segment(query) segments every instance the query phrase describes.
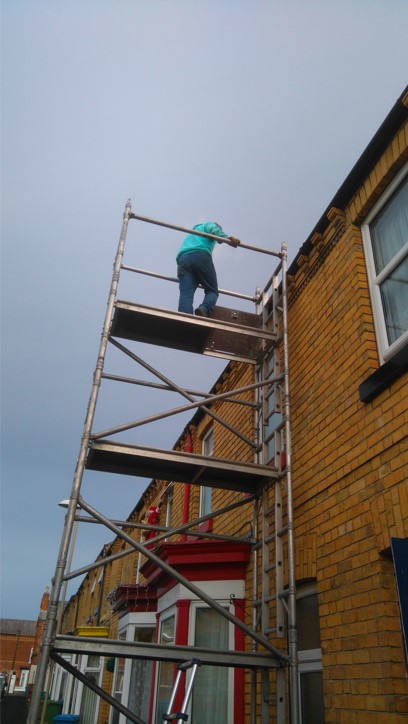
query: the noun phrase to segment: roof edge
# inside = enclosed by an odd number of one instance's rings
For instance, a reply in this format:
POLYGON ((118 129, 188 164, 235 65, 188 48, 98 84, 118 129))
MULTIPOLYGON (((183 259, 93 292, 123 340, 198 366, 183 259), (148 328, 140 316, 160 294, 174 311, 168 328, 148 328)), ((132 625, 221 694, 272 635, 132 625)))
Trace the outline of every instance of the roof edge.
POLYGON ((384 151, 392 138, 408 117, 408 105, 407 101, 408 91, 408 85, 404 90, 367 146, 334 196, 317 223, 296 255, 288 270, 288 274, 293 275, 300 268, 297 261, 301 255, 307 256, 313 248, 311 238, 317 233, 324 233, 330 222, 327 215, 332 207, 343 209, 351 199, 363 181, 372 170, 379 157, 384 151))

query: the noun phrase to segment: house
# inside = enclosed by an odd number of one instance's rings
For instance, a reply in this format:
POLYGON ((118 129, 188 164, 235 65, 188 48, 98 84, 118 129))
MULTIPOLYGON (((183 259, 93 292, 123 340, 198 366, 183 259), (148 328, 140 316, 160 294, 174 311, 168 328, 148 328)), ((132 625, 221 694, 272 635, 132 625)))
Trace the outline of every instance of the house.
POLYGON ((36 621, 13 619, 3 619, 0 619, 0 672, 6 674, 7 686, 7 690, 11 693, 20 690, 24 691, 27 685, 28 677, 35 639, 36 629, 36 621))
MULTIPOLYGON (((288 311, 291 447, 282 431, 281 447, 268 441, 271 466, 293 474, 294 566, 296 597, 299 701, 301 722, 403 723, 408 712, 407 654, 406 644, 407 618, 406 571, 408 528, 408 92, 404 91, 321 217, 289 268, 288 311)), ((88 654, 66 647, 64 655, 89 678, 143 721, 158 722, 166 710, 174 683, 176 647, 242 652, 242 663, 253 648, 244 631, 256 615, 254 597, 264 581, 265 564, 260 567, 255 540, 262 513, 249 491, 168 480, 157 474, 123 526, 123 531, 97 559, 104 564, 91 569, 65 609, 63 631, 89 643, 88 654), (103 656, 102 640, 121 641, 122 656, 103 656), (244 626, 237 626, 205 602, 207 595, 244 626), (143 536, 149 556, 141 556, 131 545, 143 536), (145 658, 131 658, 134 643, 143 648, 145 658), (185 526, 198 518, 199 522, 188 531, 185 526)), ((253 452, 245 440, 255 439, 258 407, 253 387, 254 367, 232 359, 214 385, 211 407, 198 409, 175 443, 174 452, 251 462, 253 452), (242 390, 240 405, 222 394, 234 389, 242 390), (242 432, 240 438, 219 422, 219 417, 242 432)), ((256 721, 260 721, 265 678, 244 665, 227 667, 220 657, 218 666, 201 666, 194 682, 192 710, 194 724, 208 721, 233 724, 249 723, 254 690, 256 721)), ((82 724, 124 724, 127 717, 81 685, 61 690, 57 672, 53 685, 64 697, 65 711, 80 714, 82 724)), ((279 657, 285 636, 294 637, 294 630, 279 632, 278 612, 271 613, 276 633, 271 639, 279 657)), ((267 693, 277 711, 282 681, 274 671, 267 693)), ((290 584, 287 567, 282 565, 283 594, 275 597, 280 607, 290 584)), ((273 509, 281 504, 271 483, 266 503, 273 509)), ((280 545, 281 534, 275 532, 270 546, 280 545)), ((285 560, 290 554, 287 538, 282 547, 285 560)), ((262 422, 267 429, 272 413, 262 422)), ((282 720, 290 720, 287 706, 282 720)), ((175 706, 182 705, 179 691, 175 706)))

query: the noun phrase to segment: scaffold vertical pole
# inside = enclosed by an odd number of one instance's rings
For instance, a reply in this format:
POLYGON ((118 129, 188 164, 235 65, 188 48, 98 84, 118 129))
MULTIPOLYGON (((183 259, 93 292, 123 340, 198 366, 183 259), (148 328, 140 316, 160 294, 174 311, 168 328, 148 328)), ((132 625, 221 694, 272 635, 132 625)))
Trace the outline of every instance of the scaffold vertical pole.
POLYGON ((289 691, 291 724, 300 724, 299 692, 298 683, 298 658, 296 612, 296 580, 294 534, 292 474, 291 453, 290 387, 289 382, 289 356, 288 333, 287 277, 287 248, 285 243, 282 243, 282 297, 283 319, 283 349, 284 399, 285 443, 286 451, 286 484, 287 508, 288 584, 288 642, 289 664, 289 691))
POLYGON ((81 442, 80 450, 76 466, 56 567, 52 585, 39 658, 27 720, 27 724, 36 724, 40 707, 42 694, 45 684, 51 651, 57 631, 59 604, 70 544, 73 532, 86 458, 101 380, 110 330, 124 250, 129 217, 131 210, 131 203, 130 199, 126 202, 119 242, 116 255, 107 307, 90 397, 88 404, 81 442))

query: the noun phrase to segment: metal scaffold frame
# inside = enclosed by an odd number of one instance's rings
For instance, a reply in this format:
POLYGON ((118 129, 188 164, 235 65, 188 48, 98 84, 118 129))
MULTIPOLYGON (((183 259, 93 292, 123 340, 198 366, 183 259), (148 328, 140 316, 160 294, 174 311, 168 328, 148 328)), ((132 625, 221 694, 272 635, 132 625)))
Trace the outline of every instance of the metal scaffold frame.
POLYGON ((296 604, 291 453, 286 264, 286 245, 276 252, 243 243, 239 247, 278 258, 277 268, 263 291, 252 297, 224 290, 219 292, 255 303, 255 315, 249 315, 216 308, 212 318, 203 318, 118 300, 118 287, 121 270, 135 272, 175 282, 173 278, 124 265, 123 260, 128 223, 130 219, 220 240, 216 236, 134 214, 129 199, 125 208, 97 359, 53 582, 27 724, 36 724, 50 661, 56 662, 132 721, 138 724, 142 720, 81 674, 62 657, 62 653, 79 653, 173 661, 182 665, 190 659, 209 665, 245 668, 252 672, 251 722, 269 723, 272 705, 278 724, 299 724, 296 622, 296 604), (60 630, 67 581, 133 552, 142 555, 175 579, 244 633, 251 642, 251 652, 210 650, 191 647, 150 645, 63 635, 60 630), (146 524, 109 519, 82 498, 81 487, 85 469, 116 472, 173 481, 212 486, 245 493, 241 500, 175 528, 156 526, 148 547, 131 536, 123 529, 153 530, 146 524), (251 625, 247 625, 155 554, 151 545, 179 534, 210 539, 246 543, 253 551, 253 613, 251 625), (199 409, 230 431, 251 449, 254 461, 249 463, 227 458, 215 458, 174 450, 162 450, 112 441, 111 436, 179 413, 199 409), (254 364, 255 382, 223 393, 212 394, 181 388, 118 341, 117 337, 254 364), (179 393, 186 403, 175 408, 102 431, 92 430, 102 380, 110 380, 179 393), (126 543, 130 548, 73 571, 69 570, 77 522, 103 525, 126 543), (253 505, 253 536, 241 538, 199 531, 201 523, 244 505, 253 505), (250 391, 255 394, 255 431, 252 439, 218 415, 211 406, 222 399, 238 405, 251 404, 239 397, 250 391), (104 362, 109 343, 159 379, 155 383, 104 373, 104 362), (270 674, 276 670, 276 692, 273 698, 270 693, 270 674), (285 694, 287 677, 289 681, 289 698, 285 694), (280 638, 283 647, 270 643, 280 638), (256 719, 256 706, 260 710, 260 719, 256 719))

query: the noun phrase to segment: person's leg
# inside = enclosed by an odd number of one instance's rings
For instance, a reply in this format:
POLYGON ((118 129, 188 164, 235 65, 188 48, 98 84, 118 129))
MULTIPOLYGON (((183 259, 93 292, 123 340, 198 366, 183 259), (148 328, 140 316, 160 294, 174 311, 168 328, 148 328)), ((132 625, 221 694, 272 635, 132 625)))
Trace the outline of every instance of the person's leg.
MULTIPOLYGON (((209 317, 210 316, 216 304, 219 295, 218 292, 218 285, 216 271, 211 256, 205 252, 201 252, 194 262, 194 270, 197 278, 204 289, 204 298, 199 308, 200 312, 205 311, 209 317)), ((206 316, 205 314, 201 316, 206 316)))
POLYGON ((180 259, 178 263, 177 274, 179 282, 179 287, 180 293, 179 300, 178 311, 190 314, 194 314, 193 306, 194 294, 198 285, 195 275, 191 268, 190 258, 191 254, 185 254, 180 259))

